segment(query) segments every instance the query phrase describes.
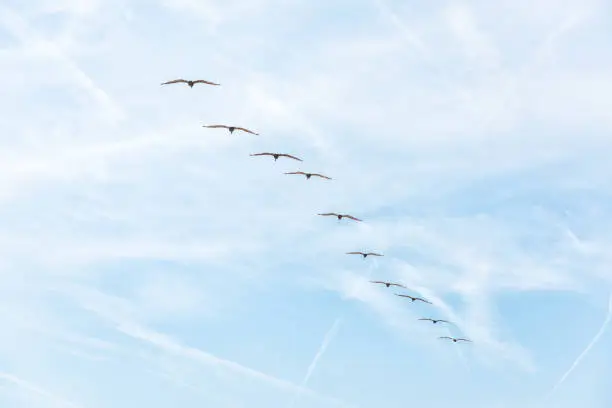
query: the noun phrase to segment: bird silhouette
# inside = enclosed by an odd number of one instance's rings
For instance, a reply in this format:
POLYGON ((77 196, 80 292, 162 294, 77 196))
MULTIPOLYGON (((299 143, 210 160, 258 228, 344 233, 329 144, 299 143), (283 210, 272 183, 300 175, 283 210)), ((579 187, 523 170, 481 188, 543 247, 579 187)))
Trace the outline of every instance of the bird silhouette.
POLYGON ((450 322, 445 320, 439 319, 424 318, 420 318, 417 320, 426 321, 430 321, 434 324, 437 324, 439 322, 452 323, 450 322))
POLYGON ((303 160, 295 156, 287 154, 281 153, 274 153, 264 152, 262 153, 250 154, 250 156, 272 156, 274 159, 274 161, 277 161, 279 157, 285 157, 293 159, 299 161, 303 161, 303 160))
POLYGON ((362 220, 355 217, 347 214, 329 213, 320 213, 317 215, 324 216, 335 216, 340 220, 343 218, 348 218, 357 221, 362 221, 362 220))
POLYGON ((191 88, 197 83, 202 83, 210 85, 219 86, 220 84, 204 80, 195 80, 175 79, 177 80, 173 80, 166 82, 162 83, 161 85, 173 84, 178 83, 185 83, 191 88))
POLYGON ((386 286, 388 288, 391 286, 395 286, 399 287, 406 288, 404 285, 396 283, 389 282, 383 281, 368 281, 371 283, 382 284, 386 286))
POLYGON ((309 179, 313 176, 314 176, 326 179, 331 180, 331 178, 321 174, 315 173, 306 173, 301 171, 298 171, 294 172, 287 172, 283 174, 290 175, 303 175, 307 178, 305 179, 309 179))
POLYGON ((443 337, 439 337, 439 339, 447 339, 451 340, 456 343, 457 342, 461 341, 468 342, 472 342, 472 341, 467 339, 461 338, 456 338, 445 336, 441 336, 443 337))
POLYGON ((366 252, 366 253, 359 251, 356 251, 352 252, 348 252, 345 254, 362 255, 364 260, 368 256, 382 256, 384 255, 372 252, 366 252))
POLYGON ((431 304, 432 303, 422 298, 418 297, 414 297, 409 295, 401 294, 395 294, 396 296, 407 297, 405 298, 410 298, 412 302, 418 300, 425 303, 431 304))
POLYGON ((241 127, 234 126, 220 125, 203 125, 203 127, 210 128, 225 128, 229 130, 230 134, 234 134, 232 133, 236 130, 239 130, 256 135, 260 135, 259 134, 248 129, 241 127))

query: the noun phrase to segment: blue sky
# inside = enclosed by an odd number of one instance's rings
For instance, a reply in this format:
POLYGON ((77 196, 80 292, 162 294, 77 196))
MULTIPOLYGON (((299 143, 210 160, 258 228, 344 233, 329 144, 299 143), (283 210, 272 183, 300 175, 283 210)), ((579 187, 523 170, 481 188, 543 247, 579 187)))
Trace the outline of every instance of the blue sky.
POLYGON ((7 408, 200 407, 260 408, 273 406, 291 408, 443 407, 525 408, 611 407, 612 330, 608 330, 612 284, 612 163, 612 98, 611 3, 597 0, 401 1, 382 0, 319 2, 300 0, 1 0, 0 5, 0 66, 3 90, 0 141, 0 325, 0 405, 7 408), (434 305, 411 303, 393 295, 394 290, 368 284, 367 279, 398 280, 434 305), (220 87, 159 86, 174 77, 201 78, 222 83, 220 87), (208 123, 235 124, 259 131, 259 136, 201 128, 208 123), (259 151, 289 152, 305 159, 303 163, 248 156, 259 151), (326 211, 347 212, 365 220, 361 224, 315 216, 326 211), (334 180, 309 180, 281 174, 293 170, 322 172, 334 180), (363 260, 343 254, 355 250, 383 251, 385 258, 363 260), (457 324, 448 329, 415 320, 420 317, 444 318, 457 324), (449 334, 470 337, 474 344, 455 344, 435 338, 449 334))

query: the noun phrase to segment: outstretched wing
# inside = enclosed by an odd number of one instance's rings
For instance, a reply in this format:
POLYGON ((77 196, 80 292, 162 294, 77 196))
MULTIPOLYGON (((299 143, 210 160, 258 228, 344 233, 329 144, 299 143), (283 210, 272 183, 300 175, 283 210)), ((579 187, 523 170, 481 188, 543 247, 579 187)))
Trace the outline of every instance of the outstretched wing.
POLYGON ((413 298, 409 295, 399 294, 395 293, 394 295, 403 297, 410 298, 412 299, 413 298))
POLYGON ((441 336, 443 337, 439 337, 439 339, 446 339, 453 340, 453 338, 451 337, 445 336, 441 336))
POLYGON ((343 217, 355 220, 356 221, 362 221, 362 220, 350 215, 346 214, 344 214, 343 217))
POLYGON ((273 153, 263 152, 264 153, 250 154, 250 156, 263 156, 267 155, 270 156, 274 156, 274 154, 273 153))
POLYGON ((451 322, 444 320, 439 319, 436 321, 441 322, 443 322, 451 324, 451 322))
POLYGON ((358 251, 354 252, 348 252, 345 254, 354 254, 363 255, 363 253, 358 251))
POLYGON ((433 319, 429 318, 420 318, 417 320, 426 321, 433 321, 433 319))
POLYGON ((311 176, 315 176, 326 179, 330 179, 331 181, 331 178, 321 174, 316 173, 312 173, 311 176))
POLYGON ((462 338, 458 338, 455 340, 459 341, 472 342, 471 340, 462 338))
POLYGON ((201 80, 194 80, 193 83, 202 83, 210 85, 218 86, 221 84, 199 79, 201 80))
POLYGON ((339 214, 335 213, 320 213, 317 215, 324 216, 336 216, 339 214))
POLYGON ((303 161, 303 160, 299 158, 289 154, 281 154, 278 156, 283 156, 289 158, 299 161, 303 161))
MULTIPOLYGON (((295 172, 286 172, 283 174, 293 174, 304 175, 305 173, 301 171, 297 171, 295 172)), ((324 215, 324 214, 318 214, 320 215, 324 215)), ((330 214, 326 214, 325 215, 329 215, 330 214)))
POLYGON ((203 125, 203 127, 210 128, 227 128, 230 126, 224 125, 216 124, 218 125, 203 125))
POLYGON ((387 283, 383 281, 369 281, 370 283, 385 284, 387 283))
POLYGON ((248 129, 241 127, 235 127, 235 130, 239 130, 256 135, 260 135, 259 134, 248 129))
POLYGON ((368 252, 367 255, 372 256, 382 256, 384 255, 376 253, 370 252, 368 252))
POLYGON ((419 297, 413 299, 417 300, 422 301, 422 302, 431 304, 432 303, 422 298, 417 298, 419 297))
POLYGON ((403 287, 401 288, 406 288, 404 285, 396 283, 391 283, 392 286, 403 287))
POLYGON ((189 82, 183 79, 176 79, 174 80, 168 81, 161 84, 162 85, 178 83, 185 83, 189 82))

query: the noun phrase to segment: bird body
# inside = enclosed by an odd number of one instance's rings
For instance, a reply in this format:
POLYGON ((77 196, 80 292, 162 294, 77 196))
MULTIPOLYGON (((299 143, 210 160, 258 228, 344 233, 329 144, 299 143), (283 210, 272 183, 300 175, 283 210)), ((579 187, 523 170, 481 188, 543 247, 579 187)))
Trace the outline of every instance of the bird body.
POLYGON ((345 254, 362 255, 364 260, 366 258, 368 257, 366 256, 382 256, 384 255, 372 252, 367 252, 355 251, 353 252, 348 252, 345 254))
POLYGON ((283 174, 294 175, 303 175, 307 178, 305 179, 309 179, 313 176, 322 178, 326 179, 331 180, 331 178, 321 174, 315 173, 308 173, 300 171, 295 171, 297 172, 287 172, 283 174))
POLYGON ((220 84, 204 80, 195 80, 175 79, 177 80, 173 80, 162 83, 161 85, 173 84, 178 83, 185 83, 191 88, 197 83, 202 83, 215 86, 219 86, 220 84))
POLYGON ((447 339, 451 340, 456 343, 457 342, 461 341, 468 342, 472 342, 471 340, 462 338, 456 338, 445 336, 441 336, 443 337, 439 337, 439 339, 447 339))
POLYGON ((414 297, 409 295, 401 294, 394 294, 397 296, 403 297, 410 298, 412 302, 416 301, 417 300, 426 303, 430 304, 432 303, 422 298, 418 297, 414 297))
POLYGON ((424 318, 420 318, 417 320, 426 321, 430 321, 434 324, 438 324, 436 323, 441 322, 450 323, 450 322, 445 320, 439 319, 424 318))
POLYGON ((274 159, 274 161, 277 161, 279 157, 285 157, 293 159, 299 161, 303 161, 303 160, 295 156, 289 154, 281 153, 274 153, 264 152, 262 153, 250 154, 250 156, 272 156, 274 159))
POLYGON ((229 130, 230 134, 232 134, 236 130, 240 130, 244 132, 250 133, 255 135, 259 135, 259 134, 248 129, 241 127, 234 126, 220 125, 203 125, 203 127, 210 128, 225 128, 229 130))
POLYGON ((329 213, 320 213, 317 215, 324 216, 335 216, 340 220, 343 218, 348 218, 357 221, 362 221, 362 220, 355 217, 347 214, 329 213))
POLYGON ((389 282, 383 281, 370 281, 370 283, 380 284, 384 284, 388 289, 391 286, 395 286, 399 287, 406 288, 404 285, 396 283, 389 282))

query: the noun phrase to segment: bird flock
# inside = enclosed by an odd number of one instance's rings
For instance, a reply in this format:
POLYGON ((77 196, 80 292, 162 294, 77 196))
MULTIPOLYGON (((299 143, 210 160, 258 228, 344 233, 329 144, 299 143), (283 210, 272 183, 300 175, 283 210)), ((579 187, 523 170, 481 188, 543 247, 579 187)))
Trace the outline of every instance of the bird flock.
MULTIPOLYGON (((203 84, 213 86, 220 86, 221 84, 201 79, 195 80, 187 80, 179 78, 162 83, 161 85, 178 84, 182 83, 188 85, 191 89, 196 84, 203 84)), ((240 131, 255 135, 260 135, 258 133, 243 127, 220 124, 203 125, 204 128, 219 129, 227 129, 231 135, 235 131, 240 131)), ((262 152, 250 154, 251 157, 269 156, 273 158, 275 162, 282 157, 296 161, 303 162, 302 158, 286 153, 262 152)), ((332 178, 319 173, 313 173, 301 171, 284 172, 285 175, 303 175, 307 181, 312 177, 316 177, 327 180, 332 180, 332 178)), ((326 213, 320 213, 316 215, 327 217, 336 217, 339 222, 344 218, 359 222, 363 221, 349 214, 331 212, 326 213)), ((400 293, 393 293, 397 296, 410 299, 412 303, 418 301, 428 305, 433 303, 423 298, 400 293)), ((361 255, 364 260, 369 256, 381 257, 385 255, 374 252, 353 251, 345 253, 348 255, 361 255)), ((369 283, 383 285, 389 288, 392 286, 407 289, 405 285, 394 282, 382 281, 376 280, 369 283)), ((455 343, 460 342, 472 342, 469 339, 446 336, 440 336, 439 339, 449 340, 455 343)), ((430 318, 419 318, 418 321, 428 321, 435 325, 439 323, 454 324, 446 320, 430 318)))

